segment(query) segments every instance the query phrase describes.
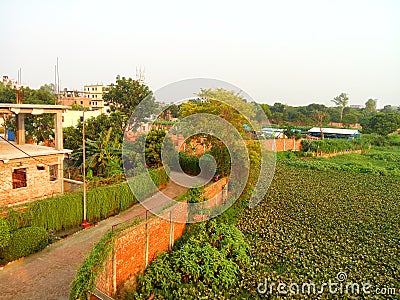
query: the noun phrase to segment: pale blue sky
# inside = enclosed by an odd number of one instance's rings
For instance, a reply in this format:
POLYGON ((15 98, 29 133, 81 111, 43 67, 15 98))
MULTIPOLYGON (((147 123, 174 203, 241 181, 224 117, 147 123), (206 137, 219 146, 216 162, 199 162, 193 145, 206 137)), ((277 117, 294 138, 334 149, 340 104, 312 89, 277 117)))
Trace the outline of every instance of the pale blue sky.
POLYGON ((332 105, 331 99, 342 92, 349 93, 351 104, 364 104, 369 97, 379 98, 380 107, 385 104, 400 105, 400 1, 351 1, 286 1, 118 1, 2 1, 0 5, 0 74, 16 78, 18 68, 22 67, 23 82, 35 88, 46 83, 54 82, 54 66, 58 55, 61 82, 63 87, 82 89, 84 84, 113 82, 117 74, 134 77, 136 66, 145 67, 146 81, 153 90, 178 80, 197 77, 208 77, 227 81, 243 89, 259 102, 271 103, 278 101, 292 105, 300 105, 316 102, 332 105))

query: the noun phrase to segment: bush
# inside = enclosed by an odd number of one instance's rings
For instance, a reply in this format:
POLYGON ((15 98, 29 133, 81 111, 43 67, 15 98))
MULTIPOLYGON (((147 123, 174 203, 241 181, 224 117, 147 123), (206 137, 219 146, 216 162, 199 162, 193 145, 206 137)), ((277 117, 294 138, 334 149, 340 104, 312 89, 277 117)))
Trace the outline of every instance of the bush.
POLYGON ((7 247, 9 244, 11 236, 10 237, 10 232, 8 224, 4 219, 0 219, 0 249, 7 247))
POLYGON ((187 174, 196 176, 200 173, 199 158, 195 155, 190 155, 184 152, 179 152, 179 162, 182 169, 187 174))
MULTIPOLYGON (((42 227, 49 231, 53 231, 57 232, 79 226, 83 220, 83 199, 82 192, 78 192, 40 200, 27 204, 27 209, 23 212, 10 210, 5 218, 8 222, 11 230, 15 230, 22 227, 33 226, 42 227)), ((87 216, 88 222, 96 222, 116 214, 139 202, 132 193, 127 183, 117 185, 97 187, 88 190, 87 197, 87 216)), ((167 183, 169 178, 163 168, 150 170, 150 175, 157 186, 167 183)), ((146 196, 152 192, 149 188, 144 186, 139 176, 133 178, 135 186, 146 196)))
POLYGON ((346 151, 357 150, 364 150, 369 148, 370 144, 368 140, 364 139, 346 140, 348 139, 336 139, 314 140, 310 140, 306 139, 302 141, 302 152, 312 152, 333 153, 346 151))
POLYGON ((153 294, 160 296, 164 299, 187 299, 199 294, 199 290, 208 294, 212 294, 222 289, 228 289, 233 286, 238 282, 241 267, 250 263, 250 258, 248 254, 249 247, 244 240, 243 235, 234 225, 222 224, 214 220, 197 225, 195 233, 191 236, 170 254, 165 252, 159 256, 149 265, 144 275, 139 277, 138 283, 138 287, 136 291, 128 291, 125 295, 125 299, 146 299, 153 294))
POLYGON ((12 232, 10 241, 8 246, 3 249, 2 250, 0 255, 5 261, 9 262, 28 255, 43 249, 48 243, 48 235, 47 231, 43 228, 39 227, 25 227, 12 232))

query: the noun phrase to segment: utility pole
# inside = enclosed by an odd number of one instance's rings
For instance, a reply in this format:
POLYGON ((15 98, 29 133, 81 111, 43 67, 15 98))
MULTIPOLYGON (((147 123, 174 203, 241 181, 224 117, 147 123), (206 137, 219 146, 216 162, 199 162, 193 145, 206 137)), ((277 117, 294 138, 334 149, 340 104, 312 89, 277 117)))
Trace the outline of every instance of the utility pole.
POLYGON ((87 194, 86 177, 86 157, 85 136, 85 109, 83 110, 82 131, 82 142, 83 162, 83 212, 83 220, 82 227, 85 228, 90 227, 90 223, 87 222, 87 203, 86 198, 87 194))

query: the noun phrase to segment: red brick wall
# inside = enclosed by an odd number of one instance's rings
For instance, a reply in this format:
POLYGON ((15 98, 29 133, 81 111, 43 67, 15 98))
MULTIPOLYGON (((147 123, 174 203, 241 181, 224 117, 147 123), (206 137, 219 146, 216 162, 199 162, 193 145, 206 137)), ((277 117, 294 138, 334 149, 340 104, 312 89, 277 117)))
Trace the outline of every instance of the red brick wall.
MULTIPOLYGON (((146 225, 148 234, 148 263, 155 259, 158 253, 168 250, 170 241, 171 227, 170 216, 170 211, 166 210, 163 214, 163 217, 153 216, 148 219, 147 226, 145 222, 121 232, 115 239, 115 249, 114 247, 116 270, 116 285, 119 287, 145 269, 146 257, 146 225)), ((113 295, 113 279, 112 256, 105 262, 103 271, 96 280, 96 287, 109 295, 113 295)), ((227 184, 227 178, 224 178, 210 186, 205 188, 205 194, 209 200, 218 194, 221 194, 222 188, 227 184)), ((172 220, 183 220, 182 216, 186 217, 187 213, 187 205, 176 205, 173 211, 172 220)), ((173 229, 173 241, 179 239, 183 234, 186 224, 172 221, 173 229)), ((222 197, 218 197, 220 203, 222 197)))
MULTIPOLYGON (((60 179, 55 181, 50 181, 49 168, 46 164, 59 164, 59 159, 58 155, 50 155, 48 156, 40 156, 36 158, 40 161, 31 158, 13 159, 6 163, 0 161, 0 206, 14 205, 20 203, 40 198, 54 196, 61 192, 61 186, 60 179), (27 186, 15 189, 13 189, 12 180, 12 173, 14 168, 26 168, 27 186), (45 164, 45 170, 38 170, 37 166, 41 164, 45 164)), ((58 170, 59 173, 63 171, 58 170)), ((62 162, 62 157, 60 157, 60 158, 62 162)))
POLYGON ((273 150, 273 143, 275 143, 275 151, 279 152, 280 151, 290 151, 288 150, 300 151, 301 149, 301 139, 297 140, 293 139, 277 139, 273 140, 265 140, 261 141, 265 146, 267 150, 273 150))

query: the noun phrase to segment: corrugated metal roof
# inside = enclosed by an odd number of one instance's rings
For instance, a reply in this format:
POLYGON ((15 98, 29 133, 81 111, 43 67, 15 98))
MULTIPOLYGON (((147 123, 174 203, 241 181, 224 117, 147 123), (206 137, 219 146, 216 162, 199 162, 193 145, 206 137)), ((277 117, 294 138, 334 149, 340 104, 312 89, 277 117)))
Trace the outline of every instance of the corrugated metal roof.
MULTIPOLYGON (((338 134, 349 135, 353 135, 360 134, 360 132, 358 130, 350 129, 330 128, 322 128, 322 132, 325 134, 338 134)), ((320 133, 321 131, 319 127, 314 127, 307 131, 310 133, 320 133)))

